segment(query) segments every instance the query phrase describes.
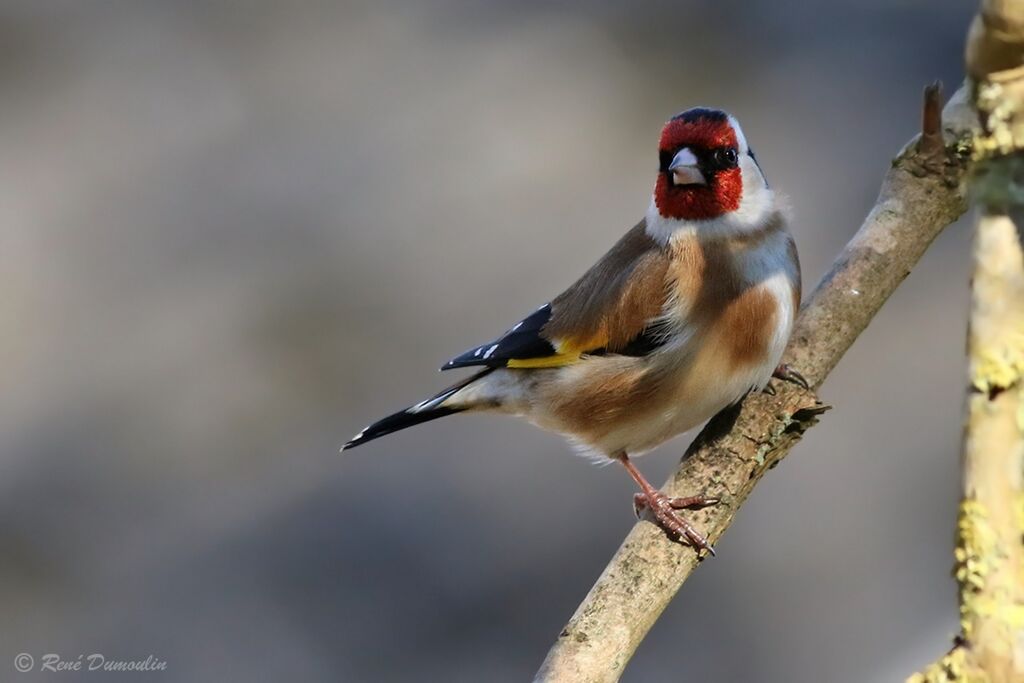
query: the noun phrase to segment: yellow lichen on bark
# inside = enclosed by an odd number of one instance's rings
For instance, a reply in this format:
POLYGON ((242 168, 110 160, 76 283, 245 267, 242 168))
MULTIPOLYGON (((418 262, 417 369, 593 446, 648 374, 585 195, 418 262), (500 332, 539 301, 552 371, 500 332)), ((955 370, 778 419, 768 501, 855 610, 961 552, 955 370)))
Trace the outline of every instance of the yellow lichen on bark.
POLYGON ((958 527, 957 578, 960 585, 962 640, 968 670, 983 672, 993 683, 1024 680, 1024 514, 1024 429, 1020 417, 1024 404, 1024 261, 1015 221, 998 207, 987 207, 988 211, 979 218, 976 232, 969 343, 971 388, 964 448, 964 495, 958 527))
POLYGON ((937 662, 931 665, 922 672, 914 674, 907 679, 907 683, 988 683, 988 679, 981 675, 969 674, 966 665, 966 652, 959 646, 953 649, 937 662))
MULTIPOLYGON (((909 683, 1005 683, 1024 680, 1024 419, 1024 285, 1024 263, 1017 225, 1009 215, 998 213, 996 207, 987 207, 978 220, 975 240, 970 327, 968 342, 970 380, 964 446, 964 492, 957 527, 955 576, 959 585, 961 633, 954 648, 938 662, 908 679, 909 683)), ((985 176, 982 181, 1006 181, 1010 176, 998 173, 985 176)))
POLYGON ((1000 683, 1024 680, 1024 256, 1020 245, 1024 218, 1024 3, 1019 0, 982 0, 980 10, 970 28, 966 53, 967 71, 974 80, 974 103, 983 127, 973 140, 971 195, 977 211, 968 345, 970 381, 964 442, 964 491, 957 528, 955 576, 959 587, 961 632, 952 650, 936 663, 907 680, 911 683, 1000 683))
POLYGON ((961 631, 965 639, 971 638, 974 618, 980 610, 978 600, 993 569, 990 560, 997 548, 996 537, 988 521, 988 514, 984 505, 975 500, 965 500, 961 503, 957 531, 957 537, 955 577, 960 587, 960 597, 961 631))

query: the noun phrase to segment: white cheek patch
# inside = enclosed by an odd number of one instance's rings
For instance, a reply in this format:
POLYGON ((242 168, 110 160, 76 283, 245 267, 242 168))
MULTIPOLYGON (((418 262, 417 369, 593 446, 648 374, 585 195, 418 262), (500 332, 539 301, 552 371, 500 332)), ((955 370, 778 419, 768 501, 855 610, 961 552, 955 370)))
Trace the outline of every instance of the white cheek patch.
POLYGON ((740 159, 740 167, 743 186, 740 205, 733 214, 735 219, 742 222, 757 222, 765 217, 775 204, 773 192, 769 188, 759 167, 752 157, 747 154, 743 154, 740 159))
POLYGON ((738 150, 741 155, 745 155, 749 150, 749 146, 742 130, 737 120, 731 115, 728 116, 728 121, 734 132, 737 140, 738 150))

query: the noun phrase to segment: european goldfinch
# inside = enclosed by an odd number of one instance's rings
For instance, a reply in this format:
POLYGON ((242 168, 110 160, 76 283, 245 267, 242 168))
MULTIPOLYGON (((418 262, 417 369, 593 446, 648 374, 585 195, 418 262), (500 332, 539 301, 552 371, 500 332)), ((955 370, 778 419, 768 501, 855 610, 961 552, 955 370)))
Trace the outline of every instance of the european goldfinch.
MULTIPOLYGON (((722 110, 694 107, 675 116, 664 125, 659 142, 659 170, 647 214, 574 284, 491 342, 475 347, 447 362, 441 370, 478 366, 480 371, 430 398, 368 426, 344 446, 345 450, 407 427, 455 413, 470 411, 493 411, 522 416, 539 427, 561 433, 587 453, 621 462, 641 489, 633 501, 637 512, 646 507, 669 534, 684 539, 700 550, 712 551, 704 538, 675 510, 717 501, 703 497, 672 499, 657 491, 636 469, 630 459, 696 426, 755 389, 764 388, 777 369, 800 302, 801 284, 797 253, 785 217, 736 119, 722 110)), ((780 376, 800 381, 799 375, 787 369, 780 376)))

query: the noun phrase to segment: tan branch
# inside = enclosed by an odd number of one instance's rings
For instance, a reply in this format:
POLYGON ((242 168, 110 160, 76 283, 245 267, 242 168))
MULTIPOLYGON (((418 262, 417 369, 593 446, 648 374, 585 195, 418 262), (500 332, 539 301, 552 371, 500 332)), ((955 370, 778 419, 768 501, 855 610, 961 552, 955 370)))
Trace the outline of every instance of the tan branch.
POLYGON ((957 528, 956 575, 959 586, 961 631, 952 650, 935 664, 909 679, 910 683, 968 682, 973 683, 1005 683, 1024 680, 1024 260, 1020 240, 1024 199, 1024 105, 1024 3, 1005 0, 987 0, 970 28, 966 55, 968 70, 977 80, 974 101, 984 128, 976 141, 971 191, 979 213, 975 230, 969 345, 969 384, 964 449, 964 491, 957 528))
POLYGON ((1003 72, 1014 69, 1024 64, 1024 4, 1017 0, 983 0, 978 14, 970 26, 966 50, 966 63, 969 75, 977 81, 981 81, 998 72, 1003 72))
MULTIPOLYGON (((939 124, 937 88, 926 97, 925 130, 896 157, 883 182, 877 202, 856 235, 843 250, 800 314, 785 359, 817 388, 943 228, 962 215, 966 204, 961 188, 969 135, 976 123, 962 87, 942 112, 943 144, 936 145, 939 124)), ((604 682, 617 680, 640 642, 700 560, 691 548, 671 541, 653 524, 643 521, 633 529, 557 639, 537 675, 536 681, 604 682)), ((721 497, 721 503, 694 514, 693 519, 713 542, 725 531, 759 479, 783 458, 824 408, 814 395, 789 383, 776 383, 776 395, 751 394, 737 410, 715 417, 693 443, 664 489, 672 496, 699 493, 721 497)))
POLYGON ((957 526, 956 577, 959 586, 961 631, 952 650, 924 671, 909 678, 908 683, 1006 683, 1024 681, 1024 448, 1024 265, 1017 227, 1009 216, 985 213, 978 220, 975 241, 969 344, 970 381, 964 447, 964 492, 957 526))
POLYGON ((1014 222, 1006 215, 984 215, 979 219, 976 234, 969 343, 971 384, 964 448, 964 496, 958 529, 957 577, 961 587, 962 646, 969 651, 968 663, 987 673, 990 681, 1024 681, 1024 485, 1024 261, 1014 222))

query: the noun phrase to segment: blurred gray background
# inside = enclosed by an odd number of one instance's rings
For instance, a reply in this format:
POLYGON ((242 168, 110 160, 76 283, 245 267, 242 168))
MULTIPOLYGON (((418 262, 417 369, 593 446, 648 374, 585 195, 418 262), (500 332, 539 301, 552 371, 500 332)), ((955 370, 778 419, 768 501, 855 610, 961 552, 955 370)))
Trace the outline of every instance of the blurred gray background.
MULTIPOLYGON (((459 417, 425 425, 339 457, 337 447, 369 421, 428 395, 452 379, 434 371, 447 357, 494 336, 568 284, 640 217, 650 199, 660 124, 677 111, 698 104, 726 107, 740 118, 773 185, 790 196, 809 291, 869 209, 889 160, 918 127, 921 86, 937 76, 955 88, 971 3, 892 0, 706 2, 305 2, 6 0, 0 3, 0 311, 4 390, 0 395, 0 680, 38 680, 12 670, 17 652, 163 659, 169 668, 145 680, 526 681, 631 524, 633 484, 622 472, 577 459, 560 439, 504 417, 459 417)), ((949 574, 957 492, 969 234, 961 223, 944 233, 821 391, 836 408, 759 488, 717 550, 680 593, 629 666, 626 681, 898 681, 943 651, 956 627, 955 590, 949 574)), ((687 444, 684 436, 642 460, 641 468, 662 482, 687 444)))

